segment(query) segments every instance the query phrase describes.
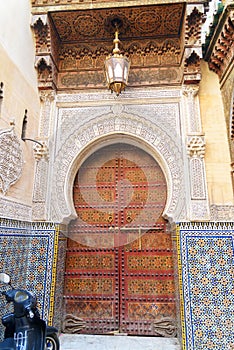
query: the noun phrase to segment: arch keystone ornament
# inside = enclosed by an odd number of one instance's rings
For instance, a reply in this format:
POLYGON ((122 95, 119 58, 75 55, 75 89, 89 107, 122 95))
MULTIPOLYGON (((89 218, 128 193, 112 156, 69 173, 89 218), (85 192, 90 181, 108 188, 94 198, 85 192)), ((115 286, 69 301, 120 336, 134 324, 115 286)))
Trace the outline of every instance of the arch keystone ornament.
POLYGON ((0 131, 0 189, 3 193, 5 195, 11 186, 16 183, 21 176, 23 167, 23 160, 22 151, 19 139, 15 133, 14 126, 10 129, 0 131))

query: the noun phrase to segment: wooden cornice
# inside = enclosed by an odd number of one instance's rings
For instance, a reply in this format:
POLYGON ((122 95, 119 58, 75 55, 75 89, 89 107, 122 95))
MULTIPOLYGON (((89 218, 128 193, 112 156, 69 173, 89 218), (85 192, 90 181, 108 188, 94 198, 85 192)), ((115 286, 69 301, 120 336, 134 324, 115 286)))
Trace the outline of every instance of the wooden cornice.
POLYGON ((216 73, 219 77, 221 83, 229 73, 233 67, 234 55, 234 4, 231 4, 226 7, 221 15, 217 24, 214 32, 206 51, 205 55, 205 59, 208 63, 210 69, 216 73))
MULTIPOLYGON (((104 8, 114 8, 136 6, 145 6, 150 5, 170 4, 177 3, 194 4, 194 0, 157 0, 157 2, 155 0, 144 0, 146 1, 138 0, 52 0, 31 0, 32 9, 32 13, 35 14, 58 11, 63 11, 72 10, 70 11, 79 10, 88 10, 104 8)), ((202 4, 206 4, 209 2, 206 0, 200 0, 196 3, 202 4)))

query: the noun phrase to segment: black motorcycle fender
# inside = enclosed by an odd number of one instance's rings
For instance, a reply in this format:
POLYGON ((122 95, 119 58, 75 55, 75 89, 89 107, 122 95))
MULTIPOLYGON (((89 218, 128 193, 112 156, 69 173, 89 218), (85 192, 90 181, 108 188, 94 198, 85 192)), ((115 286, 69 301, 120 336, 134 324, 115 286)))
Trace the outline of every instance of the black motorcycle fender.
POLYGON ((58 329, 56 327, 50 326, 46 326, 46 334, 50 335, 56 333, 58 333, 58 329))

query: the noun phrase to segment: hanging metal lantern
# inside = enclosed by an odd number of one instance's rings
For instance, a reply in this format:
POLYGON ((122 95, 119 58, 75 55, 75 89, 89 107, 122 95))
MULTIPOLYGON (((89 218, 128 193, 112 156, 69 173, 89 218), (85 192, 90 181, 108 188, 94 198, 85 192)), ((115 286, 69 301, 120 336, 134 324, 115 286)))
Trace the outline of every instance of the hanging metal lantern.
POLYGON ((118 95, 124 90, 127 84, 130 65, 130 62, 128 58, 120 53, 119 45, 120 41, 118 37, 118 29, 116 28, 115 34, 115 38, 113 41, 114 45, 115 45, 113 50, 112 55, 106 58, 105 65, 105 71, 108 87, 113 93, 113 91, 118 95))

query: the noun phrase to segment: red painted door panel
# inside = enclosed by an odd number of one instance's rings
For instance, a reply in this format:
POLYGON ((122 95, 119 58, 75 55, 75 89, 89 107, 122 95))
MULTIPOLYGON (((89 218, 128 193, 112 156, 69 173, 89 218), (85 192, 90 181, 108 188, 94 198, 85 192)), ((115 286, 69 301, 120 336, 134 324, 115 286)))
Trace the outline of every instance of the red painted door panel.
POLYGON ((175 314, 174 289, 171 236, 166 231, 166 223, 161 217, 166 201, 166 181, 161 169, 154 159, 145 152, 136 147, 124 144, 116 144, 101 149, 88 158, 79 169, 74 184, 73 192, 77 218, 70 225, 66 265, 64 298, 65 302, 66 327, 68 331, 96 334, 105 334, 117 331, 132 334, 155 335, 155 324, 163 318, 173 319, 175 314))
POLYGON ((155 335, 156 331, 157 323, 164 319, 173 321, 175 317, 174 286, 172 251, 170 235, 164 232, 164 225, 159 223, 157 229, 150 230, 128 246, 122 247, 121 252, 120 287, 120 331, 124 333, 135 335, 155 335))
POLYGON ((119 272, 118 260, 118 249, 100 249, 84 247, 80 247, 73 241, 69 241, 69 247, 67 251, 65 285, 65 297, 66 321, 69 325, 71 331, 76 333, 77 329, 77 323, 83 327, 77 330, 82 333, 97 334, 105 334, 119 329, 119 278, 117 277, 119 272))

